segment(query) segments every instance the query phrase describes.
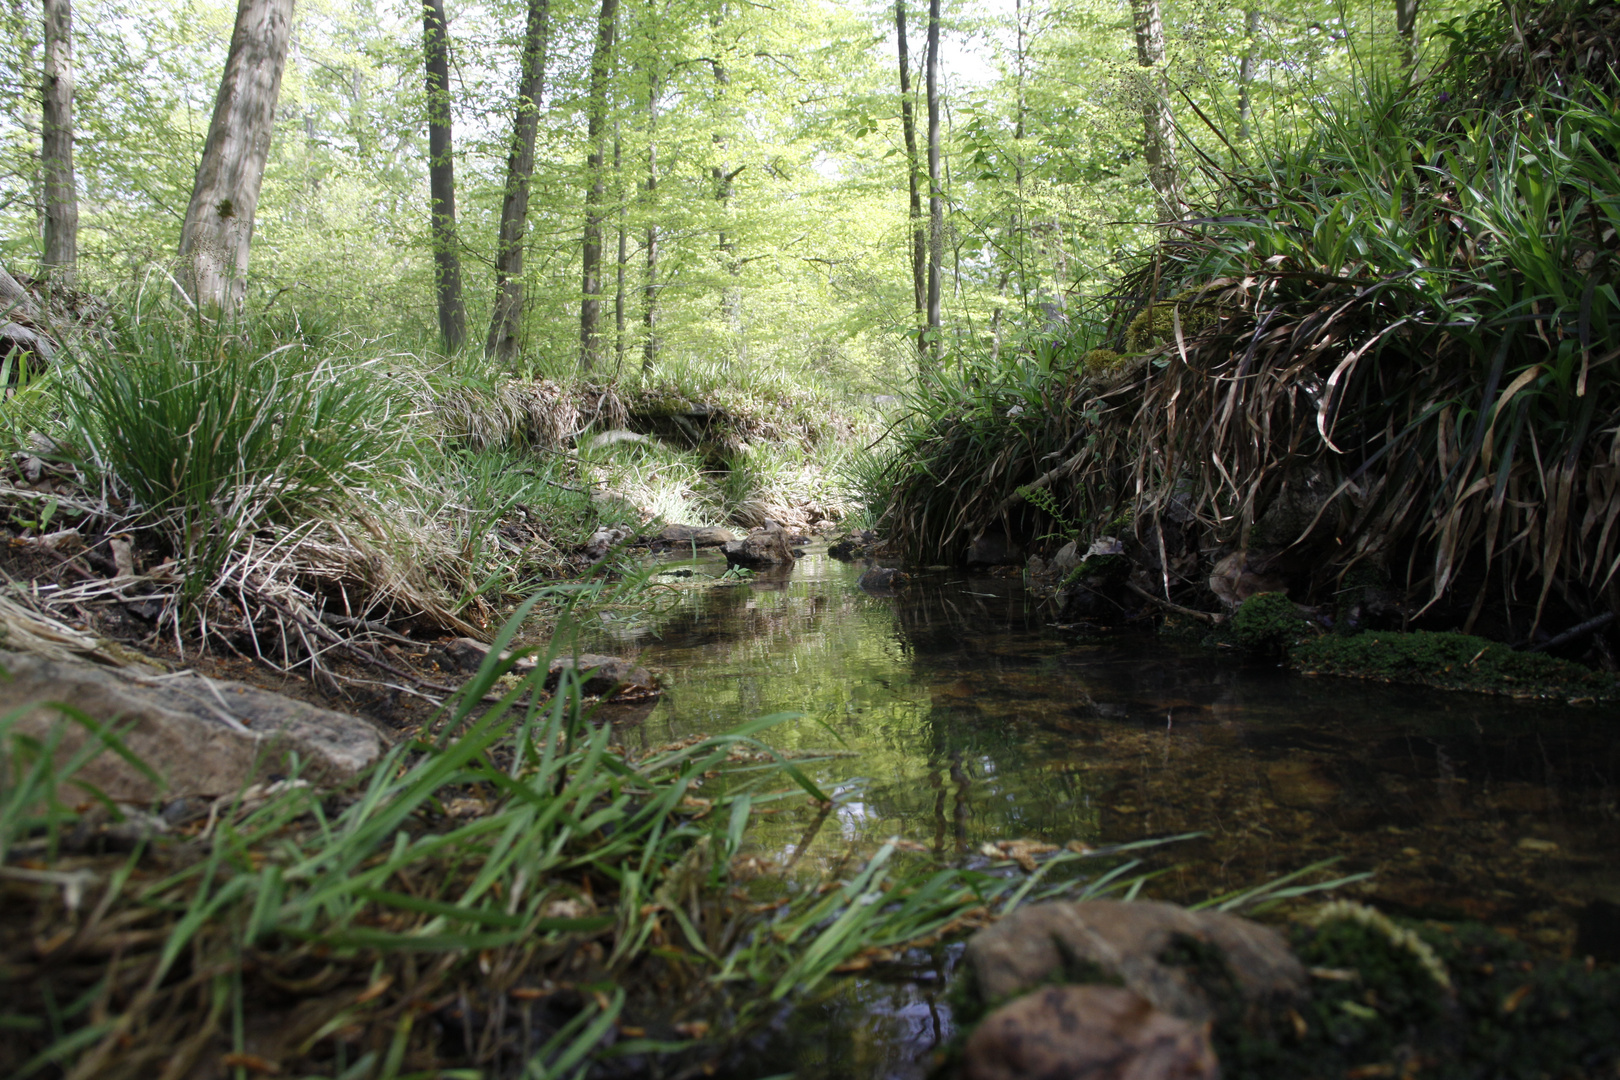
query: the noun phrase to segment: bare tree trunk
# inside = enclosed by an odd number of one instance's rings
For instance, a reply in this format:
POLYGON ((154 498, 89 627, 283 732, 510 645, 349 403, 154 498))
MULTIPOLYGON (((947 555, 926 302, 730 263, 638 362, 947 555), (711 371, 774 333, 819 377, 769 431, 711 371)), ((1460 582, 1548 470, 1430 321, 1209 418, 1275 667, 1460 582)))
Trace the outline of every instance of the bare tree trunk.
POLYGON ((622 144, 619 132, 619 122, 615 120, 614 128, 613 167, 617 200, 617 254, 614 308, 615 318, 615 373, 622 371, 626 348, 626 269, 628 257, 627 231, 625 218, 626 210, 622 166, 622 144))
POLYGON ((44 0, 44 74, 43 83, 42 166, 45 206, 43 276, 71 284, 76 274, 76 245, 78 216, 73 158, 74 128, 74 84, 71 0, 44 0))
POLYGON ((1258 36, 1260 24, 1260 10, 1256 7, 1249 7, 1245 13, 1245 45, 1243 57, 1240 63, 1238 112, 1239 116, 1239 140, 1246 142, 1250 139, 1250 124, 1252 105, 1252 86, 1258 49, 1258 36))
POLYGON ((449 49, 444 0, 423 0, 424 43, 430 159, 431 241, 433 247, 439 327, 444 348, 453 354, 463 346, 466 332, 456 221, 452 128, 449 85, 449 49))
MULTIPOLYGON (((642 372, 650 374, 656 366, 658 351, 658 231, 655 218, 649 216, 645 234, 646 261, 645 268, 643 323, 645 333, 642 372)), ((647 128, 648 135, 647 174, 645 185, 645 201, 650 216, 655 211, 658 175, 657 145, 656 138, 658 89, 657 51, 655 47, 648 68, 647 128)))
POLYGON ((549 0, 529 0, 514 123, 500 223, 496 259, 496 299, 484 353, 509 367, 517 352, 517 338, 523 315, 523 281, 524 241, 531 184, 535 163, 535 150, 549 31, 549 0))
POLYGON ((1396 27, 1401 49, 1402 66, 1410 69, 1416 65, 1418 43, 1417 30, 1419 11, 1421 0, 1396 0, 1396 27))
POLYGON ((921 198, 921 170, 917 142, 913 95, 910 77, 905 0, 896 0, 895 13, 897 34, 901 116, 908 174, 909 218, 911 225, 911 264, 914 299, 914 311, 918 332, 919 359, 924 353, 923 331, 926 326, 927 296, 927 227, 923 216, 921 198))
MULTIPOLYGON (((715 185, 715 197, 720 206, 721 222, 717 237, 717 247, 729 279, 722 291, 722 313, 732 338, 733 351, 727 354, 725 362, 747 362, 747 345, 743 323, 740 278, 740 264, 736 255, 736 240, 728 232, 726 226, 730 219, 736 179, 746 165, 732 169, 724 157, 728 145, 725 130, 717 130, 712 138, 722 160, 710 168, 715 185)), ((717 40, 716 57, 710 61, 723 123, 729 120, 726 98, 730 84, 729 73, 721 59, 717 40)), ((722 24, 726 9, 722 6, 712 20, 712 26, 717 32, 722 24)))
POLYGON ((185 261, 184 280, 200 309, 238 310, 245 296, 250 241, 275 119, 275 111, 290 38, 294 0, 240 0, 225 67, 181 235, 180 256, 185 261))
POLYGON ((941 183, 939 66, 940 0, 930 0, 927 39, 926 91, 928 115, 928 156, 930 241, 927 292, 927 320, 925 353, 935 361, 939 358, 942 345, 940 338, 942 323, 941 296, 944 246, 943 195, 941 183))
POLYGON ((604 161, 608 105, 608 88, 617 17, 617 0, 602 0, 590 71, 587 140, 588 147, 585 216, 582 249, 582 284, 580 369, 586 372, 592 371, 601 361, 600 328, 602 233, 602 205, 606 188, 604 161))
POLYGON ((1174 138, 1174 122, 1168 99, 1168 77, 1164 70, 1165 46, 1159 0, 1131 0, 1139 64, 1144 68, 1157 69, 1156 76, 1144 81, 1142 106, 1145 131, 1145 155, 1149 170, 1150 182, 1158 199, 1160 222, 1179 221, 1185 216, 1185 207, 1181 196, 1174 138))

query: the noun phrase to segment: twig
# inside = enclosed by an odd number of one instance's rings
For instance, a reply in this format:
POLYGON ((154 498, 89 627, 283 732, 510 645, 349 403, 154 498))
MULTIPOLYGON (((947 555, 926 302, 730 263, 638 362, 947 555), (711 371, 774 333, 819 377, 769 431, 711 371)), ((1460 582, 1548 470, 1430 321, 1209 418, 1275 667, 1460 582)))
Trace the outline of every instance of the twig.
POLYGON ((1224 621, 1221 616, 1211 613, 1199 611, 1179 605, 1154 595, 1131 582, 1126 582, 1126 587, 1142 598, 1170 611, 1204 622, 1210 625, 1218 625, 1224 621))

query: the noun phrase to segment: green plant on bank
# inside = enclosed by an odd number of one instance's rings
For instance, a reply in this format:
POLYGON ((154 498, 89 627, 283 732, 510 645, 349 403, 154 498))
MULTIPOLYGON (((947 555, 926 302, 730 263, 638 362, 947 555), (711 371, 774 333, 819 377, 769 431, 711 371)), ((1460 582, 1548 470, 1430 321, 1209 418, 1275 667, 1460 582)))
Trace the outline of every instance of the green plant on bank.
MULTIPOLYGON (((1620 103, 1614 84, 1517 82, 1515 96, 1482 103, 1461 91, 1480 64, 1539 63, 1524 46, 1482 59, 1459 47, 1436 80, 1416 90, 1404 78, 1365 73, 1354 95, 1315 98, 1314 130, 1296 141, 1226 151, 1230 166, 1206 158, 1209 197, 1187 228, 1165 236, 1117 288, 1107 329, 1077 328, 1051 349, 1149 349, 1123 380, 1076 379, 1067 365, 970 353, 919 388, 911 425, 897 436, 910 467, 897 479, 891 516, 898 542, 915 559, 955 558, 967 536, 1005 523, 1036 536, 1052 513, 1017 492, 1046 489, 1066 519, 1092 525, 1128 509, 1142 529, 1169 513, 1179 526, 1227 542, 1305 475, 1326 489, 1328 506, 1306 520, 1341 542, 1323 553, 1318 589, 1359 562, 1397 551, 1410 576, 1398 586, 1444 599, 1464 580, 1463 612, 1486 583, 1505 582, 1499 604, 1597 594, 1620 579, 1620 486, 1613 481, 1620 440, 1620 367, 1612 347, 1620 328, 1620 269, 1608 238, 1620 224, 1620 103)), ((1509 9, 1494 4, 1478 15, 1514 42, 1509 9)), ((1538 42, 1555 33, 1560 15, 1550 7, 1538 42)))
POLYGON ((163 317, 136 317, 117 323, 107 345, 86 344, 60 385, 69 441, 91 471, 128 499, 145 521, 166 535, 185 576, 187 597, 194 599, 214 580, 229 553, 267 523, 289 523, 333 507, 358 489, 377 483, 397 445, 399 401, 376 365, 344 363, 310 355, 297 343, 268 350, 224 326, 185 327, 163 317))
POLYGON ((1519 696, 1609 700, 1620 697, 1620 682, 1612 675, 1540 653, 1521 652, 1483 638, 1451 632, 1366 631, 1355 635, 1321 635, 1295 641, 1287 650, 1291 665, 1316 674, 1334 674, 1519 696))

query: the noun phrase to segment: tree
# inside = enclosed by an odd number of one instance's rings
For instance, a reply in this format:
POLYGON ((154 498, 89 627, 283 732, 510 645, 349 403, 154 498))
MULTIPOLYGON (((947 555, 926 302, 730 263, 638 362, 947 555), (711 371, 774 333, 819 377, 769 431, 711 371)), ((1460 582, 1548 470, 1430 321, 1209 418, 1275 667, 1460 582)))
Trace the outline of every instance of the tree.
POLYGON ((1142 109, 1145 133, 1145 157, 1148 165, 1150 182, 1158 199, 1160 222, 1179 221, 1185 216, 1185 206, 1181 195, 1174 139, 1174 119, 1170 109, 1168 77, 1165 71, 1165 43, 1159 0, 1131 0, 1138 61, 1140 66, 1154 71, 1155 75, 1145 81, 1142 91, 1142 109))
POLYGON ((930 0, 927 40, 926 91, 928 115, 928 154, 930 243, 927 291, 927 352, 935 361, 940 356, 942 316, 941 300, 944 233, 941 173, 939 72, 940 0, 930 0))
POLYGON ((44 0, 44 47, 42 149, 42 164, 45 210, 43 275, 71 282, 76 274, 78 211, 73 159, 74 125, 73 121, 74 83, 71 0, 44 0))
POLYGON ((239 0, 234 29, 206 140, 182 227, 180 255, 185 264, 183 271, 193 302, 201 309, 237 311, 245 297, 249 250, 289 43, 294 0, 239 0))
POLYGON ((580 368, 587 373, 601 362, 600 322, 603 203, 606 192, 605 147, 608 116, 608 93, 617 18, 617 0, 602 0, 591 62, 587 109, 587 180, 582 255, 582 298, 580 322, 580 368))
POLYGON ((439 325, 443 347, 449 352, 457 352, 465 342, 465 316, 456 223, 453 144, 449 89, 449 48, 444 0, 423 0, 426 101, 429 130, 429 170, 431 213, 431 240, 433 249, 439 325))
POLYGON ((896 0, 895 6, 902 129, 907 163, 911 250, 910 255, 913 284, 914 310, 918 327, 918 347, 921 355, 927 353, 922 333, 925 328, 928 296, 926 278, 928 261, 927 232, 922 213, 920 189, 921 183, 913 99, 910 77, 906 21, 905 0, 896 0))
POLYGON ((1249 7, 1245 12, 1245 33, 1244 50, 1239 71, 1239 96, 1238 103, 1239 137, 1241 141, 1247 142, 1250 136, 1250 124, 1252 108, 1252 88, 1258 48, 1258 36, 1260 25, 1260 10, 1256 7, 1249 7))
MULTIPOLYGON (((656 37, 646 63, 647 79, 646 129, 647 147, 647 171, 644 189, 646 206, 649 216, 645 229, 645 269, 643 319, 644 336, 642 372, 649 374, 655 369, 658 356, 658 318, 659 232, 656 219, 651 216, 656 204, 658 179, 657 133, 659 80, 656 37)), ((648 21, 654 35, 657 29, 655 0, 648 0, 648 21)))
POLYGON ((1410 69, 1415 66, 1417 55, 1417 24, 1421 0, 1396 0, 1396 26, 1403 67, 1410 69))
POLYGON ((484 353, 509 366, 515 354, 523 307, 523 261, 530 192, 535 163, 535 149, 543 87, 548 33, 549 0, 529 0, 513 131, 500 221, 496 260, 496 299, 484 353))

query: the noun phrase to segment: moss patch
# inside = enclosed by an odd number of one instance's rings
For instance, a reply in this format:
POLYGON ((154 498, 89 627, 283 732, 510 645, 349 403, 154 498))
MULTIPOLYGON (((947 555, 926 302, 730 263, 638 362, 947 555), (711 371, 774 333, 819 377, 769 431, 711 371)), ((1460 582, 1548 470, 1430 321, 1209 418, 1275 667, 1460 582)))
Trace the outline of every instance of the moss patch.
POLYGON ((1299 642, 1289 649, 1290 664, 1305 673, 1341 675, 1518 696, 1600 700, 1620 697, 1620 687, 1613 676, 1543 654, 1517 652, 1501 644, 1459 633, 1417 631, 1406 633, 1371 631, 1354 636, 1326 635, 1299 642))
POLYGON ((1480 925, 1411 924, 1342 910, 1312 926, 1295 926, 1292 939, 1298 957, 1314 971, 1311 999, 1295 1010, 1282 1038, 1259 1039, 1222 1024, 1213 1034, 1224 1075, 1266 1080, 1299 1077, 1365 1076, 1458 1078, 1613 1076, 1620 1063, 1620 972, 1612 968, 1589 970, 1579 962, 1535 958, 1523 944, 1480 925), (1447 985, 1436 980, 1437 967, 1449 972, 1447 985))
POLYGON ((1311 625, 1293 602, 1283 593, 1259 593, 1244 601, 1231 618, 1229 628, 1231 639, 1242 648, 1264 655, 1275 655, 1288 649, 1309 635, 1311 625))

